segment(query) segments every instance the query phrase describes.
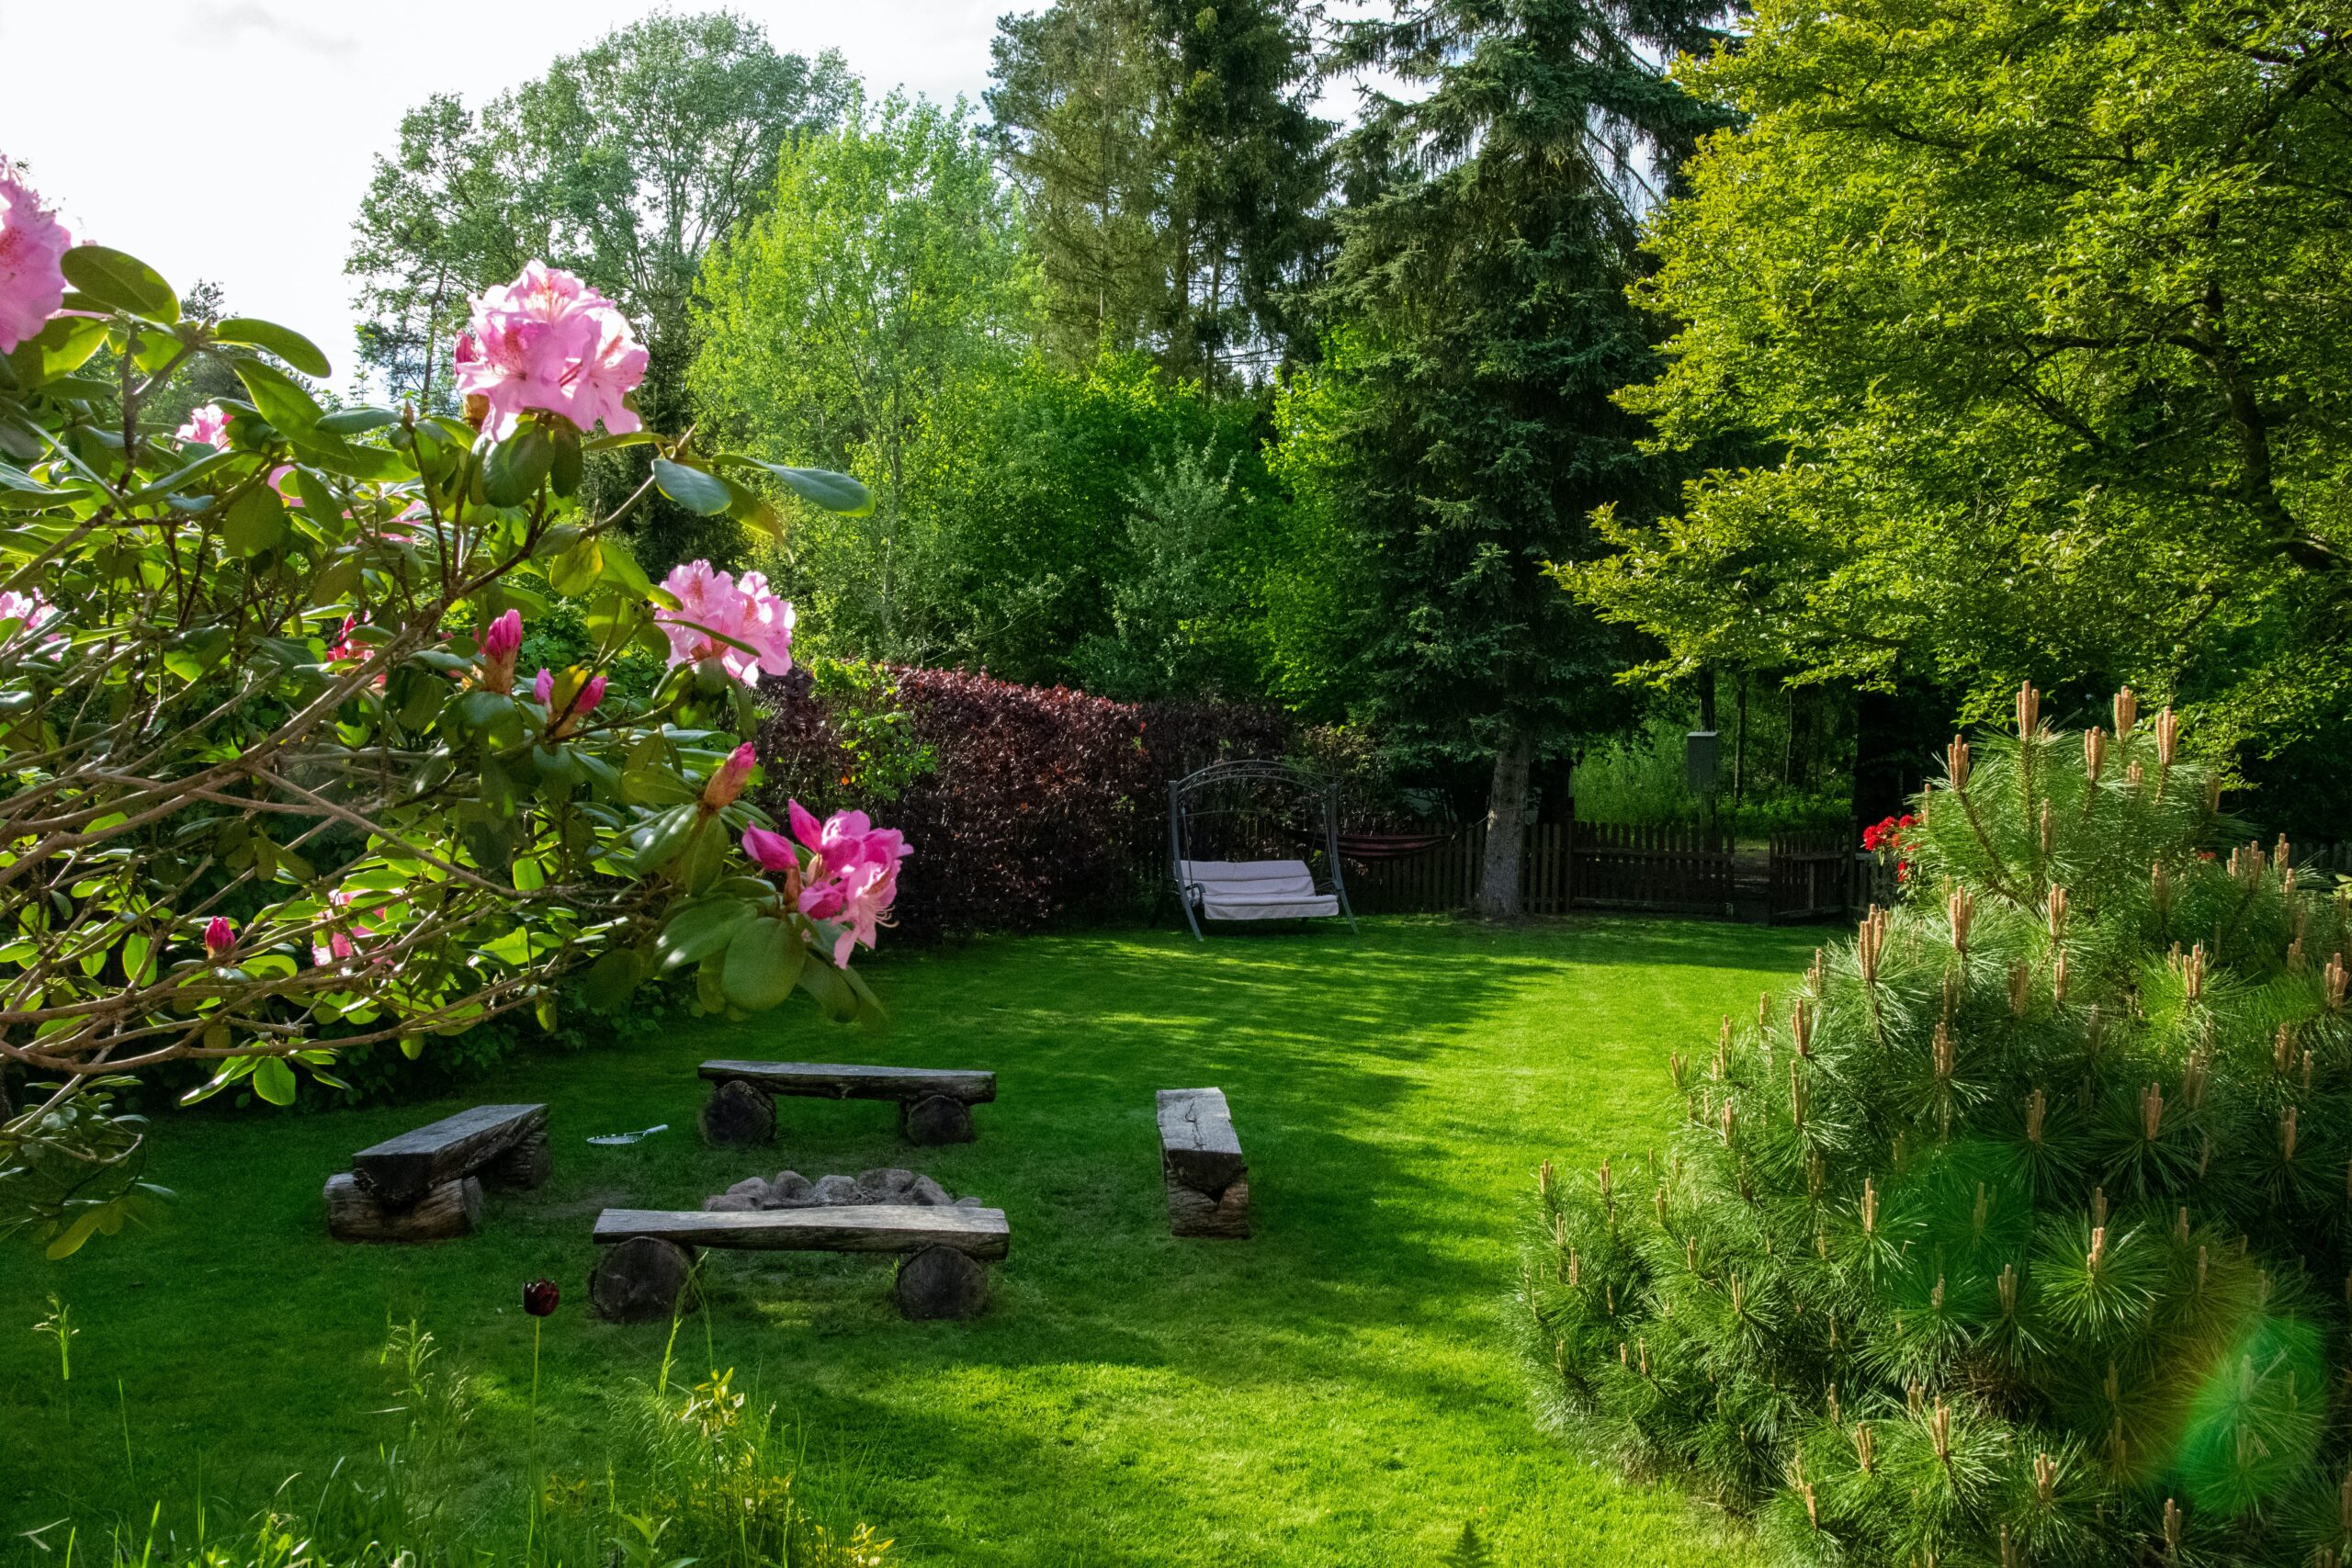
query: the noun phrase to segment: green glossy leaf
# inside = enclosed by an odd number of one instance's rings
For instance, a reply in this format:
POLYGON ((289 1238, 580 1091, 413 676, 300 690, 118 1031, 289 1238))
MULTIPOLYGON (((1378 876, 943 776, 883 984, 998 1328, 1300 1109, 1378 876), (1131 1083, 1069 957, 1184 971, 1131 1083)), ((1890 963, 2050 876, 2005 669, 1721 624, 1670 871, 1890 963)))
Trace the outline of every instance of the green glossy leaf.
POLYGON ((554 494, 568 498, 576 493, 582 475, 583 457, 582 441, 578 430, 567 422, 557 425, 552 433, 554 451, 549 475, 554 494))
POLYGON ((604 953, 590 966, 582 979, 583 997, 592 1010, 609 1015, 621 1013, 634 995, 642 978, 641 960, 634 950, 617 947, 604 953))
POLYGON ((273 426, 289 435, 311 433, 323 416, 322 411, 311 395, 284 372, 259 359, 241 358, 232 361, 233 368, 251 394, 255 410, 273 426))
POLYGON ((741 928, 755 915, 752 905, 734 898, 711 898, 679 905, 670 913, 657 940, 656 951, 664 967, 673 967, 685 963, 696 963, 726 948, 741 928))
POLYGON ((803 964, 797 978, 797 984, 808 992, 825 1014, 836 1021, 852 1021, 858 1013, 858 1002, 842 972, 834 967, 828 957, 822 956, 803 964))
POLYGON ((775 477, 797 496, 822 509, 847 515, 859 516, 872 513, 875 502, 870 490, 855 478, 834 471, 758 462, 757 466, 775 477))
POLYGON ((721 983, 727 999, 749 1011, 764 1011, 783 1003, 798 982, 808 952, 799 929, 791 921, 763 916, 741 927, 727 946, 721 983))
POLYGON ((283 1058, 272 1056, 260 1060, 252 1073, 253 1089, 257 1096, 267 1102, 281 1106, 291 1104, 297 1097, 298 1086, 292 1068, 283 1058))
POLYGON ((274 488, 263 483, 245 493, 225 513, 222 524, 223 536, 232 550, 243 557, 258 556, 284 543, 288 529, 284 505, 274 488))
POLYGON ((334 411, 323 416, 317 426, 320 431, 340 436, 354 435, 396 424, 401 417, 394 411, 378 406, 361 406, 334 411))
POLYGON ((107 322, 97 319, 61 316, 50 320, 40 333, 19 344, 8 356, 9 365, 19 384, 28 389, 71 373, 88 360, 107 341, 107 322))
POLYGON ((85 244, 70 247, 60 258, 61 269, 73 288, 109 307, 170 323, 179 320, 177 293, 153 268, 126 254, 99 245, 85 244))
POLYGON ((701 819, 698 806, 691 803, 676 807, 649 821, 638 829, 638 845, 633 860, 636 874, 648 875, 666 865, 683 851, 701 819))
POLYGON ((732 500, 724 483, 713 475, 657 457, 652 463, 652 473, 659 490, 671 500, 696 514, 716 515, 728 511, 732 500))
POLYGON ((516 506, 527 501, 548 477, 555 454, 554 443, 537 421, 530 421, 492 448, 483 468, 484 494, 492 505, 516 506))
POLYGON ((311 340, 297 332, 270 321, 248 318, 232 318, 217 322, 212 332, 216 339, 223 343, 260 348, 277 356, 303 375, 322 379, 332 375, 331 364, 323 354, 311 340))
POLYGON ((659 768, 632 766, 624 771, 622 777, 623 797, 632 804, 646 806, 675 805, 695 799, 698 792, 694 784, 673 773, 659 768))

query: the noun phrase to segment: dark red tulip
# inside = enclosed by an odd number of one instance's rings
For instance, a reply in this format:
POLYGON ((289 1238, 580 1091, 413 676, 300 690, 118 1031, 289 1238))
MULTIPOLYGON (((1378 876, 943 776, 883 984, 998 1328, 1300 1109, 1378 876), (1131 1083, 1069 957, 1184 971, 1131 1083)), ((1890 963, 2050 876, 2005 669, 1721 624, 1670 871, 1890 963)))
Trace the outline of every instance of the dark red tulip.
POLYGON ((527 1283, 523 1290, 523 1304, 526 1313, 535 1317, 544 1318, 552 1314, 556 1310, 560 1298, 559 1286, 552 1280, 543 1278, 527 1283))

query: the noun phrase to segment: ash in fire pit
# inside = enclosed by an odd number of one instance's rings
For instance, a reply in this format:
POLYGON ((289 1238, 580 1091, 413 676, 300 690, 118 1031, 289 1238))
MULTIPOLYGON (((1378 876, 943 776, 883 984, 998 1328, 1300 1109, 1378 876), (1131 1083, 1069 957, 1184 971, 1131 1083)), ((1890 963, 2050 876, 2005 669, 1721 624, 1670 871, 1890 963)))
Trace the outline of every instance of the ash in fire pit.
POLYGON ((725 1192, 704 1200, 703 1210, 713 1212, 744 1212, 763 1210, 875 1204, 977 1208, 982 1206, 978 1196, 954 1197, 929 1176, 897 1168, 877 1168, 852 1176, 838 1174, 825 1176, 814 1181, 791 1169, 781 1172, 771 1181, 756 1177, 736 1183, 725 1192))

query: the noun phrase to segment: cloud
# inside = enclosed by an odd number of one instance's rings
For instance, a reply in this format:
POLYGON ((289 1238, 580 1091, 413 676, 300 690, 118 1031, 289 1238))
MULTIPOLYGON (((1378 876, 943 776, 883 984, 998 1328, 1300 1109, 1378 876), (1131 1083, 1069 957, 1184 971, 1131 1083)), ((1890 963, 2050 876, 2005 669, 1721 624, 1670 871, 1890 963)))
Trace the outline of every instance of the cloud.
POLYGON ((358 49, 358 40, 353 34, 321 30, 278 14, 254 0, 237 4, 221 4, 215 0, 203 0, 190 8, 190 42, 215 48, 238 43, 250 35, 276 40, 309 53, 330 58, 347 57, 358 49))

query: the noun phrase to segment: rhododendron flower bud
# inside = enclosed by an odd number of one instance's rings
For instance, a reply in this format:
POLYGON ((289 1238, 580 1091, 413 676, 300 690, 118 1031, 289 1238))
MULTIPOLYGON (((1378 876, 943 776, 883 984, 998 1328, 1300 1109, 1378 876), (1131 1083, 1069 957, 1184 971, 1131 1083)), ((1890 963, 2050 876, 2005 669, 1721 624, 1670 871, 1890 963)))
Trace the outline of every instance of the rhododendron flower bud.
POLYGON ((522 620, 518 610, 509 609, 481 633, 481 646, 482 660, 481 683, 485 689, 501 693, 511 692, 515 663, 522 639, 522 620))
POLYGON ((575 717, 586 716, 599 706, 606 691, 608 682, 605 676, 600 674, 592 677, 586 682, 571 706, 571 713, 575 717))
POLYGON ((222 450, 229 446, 229 415, 217 404, 206 404, 192 411, 188 418, 175 433, 176 438, 185 443, 207 445, 222 450))
POLYGON ((644 378, 649 354, 634 340, 628 321, 616 306, 569 273, 534 260, 511 285, 487 289, 473 300, 469 331, 459 335, 455 350, 456 383, 471 422, 480 397, 482 428, 496 440, 512 434, 523 411, 535 410, 563 416, 584 434, 601 423, 612 433, 635 432, 640 423, 625 400, 644 378))
POLYGON ((234 945, 234 936, 231 923, 226 918, 215 916, 209 920, 203 931, 203 942, 209 956, 218 963, 234 945))
POLYGON ((552 706, 554 689, 554 677, 550 669, 543 666, 538 671, 533 683, 534 699, 543 706, 552 706))
POLYGON ((790 841, 782 834, 755 826, 744 829, 741 842, 746 856, 764 870, 777 872, 798 869, 798 857, 790 841))
POLYGON ((755 749, 751 742, 745 742, 738 747, 710 777, 702 796, 703 803, 713 809, 723 808, 739 797, 757 761, 755 749))
POLYGON ((67 286, 60 259, 72 243, 69 232, 40 202, 38 196, 17 178, 12 165, 0 160, 0 355, 40 334, 50 317, 61 309, 67 286))

